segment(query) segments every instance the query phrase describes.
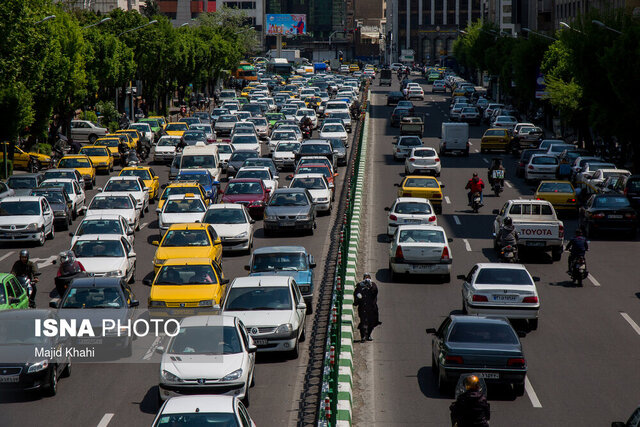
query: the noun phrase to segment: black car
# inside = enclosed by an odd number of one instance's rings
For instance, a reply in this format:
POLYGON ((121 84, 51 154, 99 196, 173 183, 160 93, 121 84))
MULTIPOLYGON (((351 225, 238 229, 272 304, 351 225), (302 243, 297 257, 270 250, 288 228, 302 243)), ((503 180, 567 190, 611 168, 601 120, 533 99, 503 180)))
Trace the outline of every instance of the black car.
POLYGON ((628 199, 624 194, 594 194, 589 198, 584 207, 581 207, 579 213, 579 221, 580 225, 585 231, 586 237, 594 237, 596 233, 607 231, 624 231, 629 233, 631 239, 634 239, 638 228, 637 214, 628 199))
POLYGON ((541 149, 526 149, 521 152, 520 158, 517 165, 516 172, 517 177, 523 178, 524 176, 525 169, 531 158, 534 154, 542 154, 547 152, 547 150, 541 149))
POLYGON ((397 105, 399 101, 404 100, 405 98, 402 92, 396 91, 392 91, 394 92, 389 92, 387 96, 387 101, 386 105, 389 106, 393 105, 397 105))
POLYGON ((433 334, 431 367, 441 392, 448 393, 462 374, 474 373, 482 377, 487 384, 511 384, 516 395, 520 396, 524 394, 527 365, 519 338, 510 323, 505 318, 493 317, 458 315, 450 315, 443 322, 437 330, 432 328, 427 329, 427 333, 433 334))
POLYGON ((625 195, 628 199, 632 207, 638 211, 640 208, 640 175, 632 175, 624 178, 620 181, 617 182, 614 191, 625 195))
POLYGON ((300 148, 296 153, 296 162, 298 162, 301 157, 314 156, 322 156, 328 158, 335 169, 337 165, 336 153, 334 153, 334 149, 328 140, 322 139, 311 139, 305 141, 301 144, 300 148))
POLYGON ((411 116, 410 110, 406 108, 398 107, 396 107, 393 112, 390 118, 390 125, 393 127, 399 127, 402 118, 411 116))
POLYGON ((57 334, 52 337, 47 337, 42 331, 39 335, 34 332, 34 325, 38 324, 43 325, 45 321, 58 323, 59 319, 56 313, 49 310, 35 309, 28 310, 8 310, 0 312, 0 345, 2 349, 0 367, 0 391, 5 392, 28 391, 37 390, 50 397, 57 393, 58 378, 70 376, 70 358, 66 353, 68 346, 68 339, 57 334), (59 352, 52 351, 59 348, 59 352))
POLYGON ((50 187, 41 187, 32 190, 30 195, 35 196, 42 196, 46 198, 54 213, 54 223, 57 230, 68 230, 69 226, 72 222, 73 214, 73 202, 64 188, 60 187, 50 187))
POLYGON ((396 108, 405 108, 409 110, 411 116, 415 114, 415 108, 412 101, 406 100, 403 100, 399 101, 396 108))

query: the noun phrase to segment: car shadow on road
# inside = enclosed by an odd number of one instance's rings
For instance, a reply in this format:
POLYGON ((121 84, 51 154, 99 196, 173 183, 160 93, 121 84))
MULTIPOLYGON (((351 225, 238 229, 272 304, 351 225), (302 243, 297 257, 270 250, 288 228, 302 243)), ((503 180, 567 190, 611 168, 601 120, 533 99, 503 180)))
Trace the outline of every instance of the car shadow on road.
POLYGON ((134 404, 138 404, 141 412, 147 414, 156 414, 162 404, 159 398, 159 386, 152 386, 147 392, 141 402, 133 402, 134 404))
POLYGON ((452 399, 453 396, 441 393, 438 389, 437 383, 437 379, 436 375, 432 370, 431 366, 423 366, 418 370, 417 375, 417 379, 419 387, 421 391, 425 396, 429 398, 442 399, 452 399))
POLYGON ((446 283, 441 277, 437 276, 424 275, 402 274, 403 275, 396 274, 397 278, 392 281, 390 271, 388 268, 382 268, 377 271, 375 275, 376 280, 381 283, 388 283, 412 285, 445 285, 446 283))
POLYGON ((7 391, 5 392, 0 392, 0 404, 11 403, 21 403, 38 401, 43 399, 42 395, 36 391, 7 391))
POLYGON ((563 281, 553 282, 549 282, 550 287, 551 286, 557 287, 572 288, 579 288, 584 287, 584 283, 583 286, 579 286, 576 284, 571 280, 565 280, 563 281))

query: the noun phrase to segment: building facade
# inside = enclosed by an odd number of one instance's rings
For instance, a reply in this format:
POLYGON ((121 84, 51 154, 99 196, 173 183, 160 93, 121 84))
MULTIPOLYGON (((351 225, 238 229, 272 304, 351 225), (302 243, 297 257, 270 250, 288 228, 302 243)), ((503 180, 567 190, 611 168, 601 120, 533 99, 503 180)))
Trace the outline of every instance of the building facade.
POLYGON ((133 10, 140 11, 140 0, 78 0, 74 2, 76 7, 84 9, 88 9, 105 14, 115 9, 121 9, 126 11, 133 10))

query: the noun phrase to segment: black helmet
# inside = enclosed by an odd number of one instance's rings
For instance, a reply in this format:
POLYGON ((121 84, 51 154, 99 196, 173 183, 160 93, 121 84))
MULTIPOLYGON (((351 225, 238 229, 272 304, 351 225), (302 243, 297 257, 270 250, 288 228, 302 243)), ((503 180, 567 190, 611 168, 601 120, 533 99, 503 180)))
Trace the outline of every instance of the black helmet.
POLYGON ((20 258, 25 257, 26 257, 28 261, 29 257, 29 251, 25 249, 24 249, 20 251, 19 256, 20 258))
POLYGON ((474 179, 476 177, 478 177, 478 176, 477 172, 474 172, 473 175, 474 179))
POLYGON ((578 236, 582 236, 583 234, 583 233, 582 229, 578 228, 575 232, 575 235, 578 236))
POLYGON ((508 226, 512 226, 513 222, 511 217, 506 217, 504 220, 504 225, 508 226))

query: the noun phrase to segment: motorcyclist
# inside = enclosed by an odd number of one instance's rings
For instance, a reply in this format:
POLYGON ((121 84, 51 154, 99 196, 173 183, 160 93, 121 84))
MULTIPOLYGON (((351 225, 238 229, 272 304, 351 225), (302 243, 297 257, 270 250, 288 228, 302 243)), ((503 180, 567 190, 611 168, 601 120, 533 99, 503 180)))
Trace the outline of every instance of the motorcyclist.
POLYGON ((484 185, 483 181, 479 178, 477 173, 474 172, 472 179, 469 180, 464 188, 469 190, 468 194, 468 198, 469 206, 471 206, 472 202, 472 197, 474 193, 480 193, 481 203, 482 205, 483 201, 483 191, 484 185))
POLYGON ((360 102, 357 100, 355 100, 352 104, 350 108, 350 111, 352 119, 357 119, 359 111, 360 111, 360 102))
POLYGON ((489 427, 488 421, 490 418, 490 405, 487 401, 486 397, 480 389, 478 376, 470 375, 464 381, 466 390, 457 397, 456 401, 450 405, 451 419, 452 425, 459 427, 489 427))
POLYGON ((60 252, 58 261, 60 265, 55 280, 56 289, 60 298, 63 297, 72 279, 79 276, 81 273, 85 273, 85 269, 81 262, 76 259, 74 252, 69 250, 67 251, 60 252))
POLYGON ((125 141, 121 139, 118 145, 118 152, 119 154, 122 167, 126 167, 126 156, 129 149, 129 148, 125 141))
POLYGON ((568 273, 571 273, 571 269, 574 261, 581 257, 585 257, 586 253, 589 249, 587 240, 583 235, 582 229, 577 229, 574 238, 570 240, 566 246, 565 250, 570 252, 568 260, 568 273))
POLYGON ((499 179, 502 181, 504 180, 505 170, 504 166, 502 164, 502 160, 498 158, 494 158, 492 163, 488 170, 488 180, 489 184, 493 187, 494 183, 494 175, 498 175, 497 176, 501 175, 503 177, 499 179), (497 172, 494 174, 494 171, 503 171, 501 172, 503 173, 497 172))
POLYGON ((305 115, 301 121, 301 129, 303 133, 308 132, 310 136, 313 126, 313 124, 311 118, 305 115))
POLYGON ((506 246, 511 246, 515 247, 517 243, 517 234, 511 217, 506 217, 503 222, 500 228, 496 239, 498 242, 501 248, 503 248, 506 246))
POLYGON ((29 307, 34 308, 36 307, 35 302, 35 298, 37 291, 36 283, 37 283, 39 274, 36 264, 29 260, 29 251, 24 249, 19 252, 19 259, 12 265, 11 273, 18 278, 25 277, 30 280, 32 289, 29 295, 29 307))

